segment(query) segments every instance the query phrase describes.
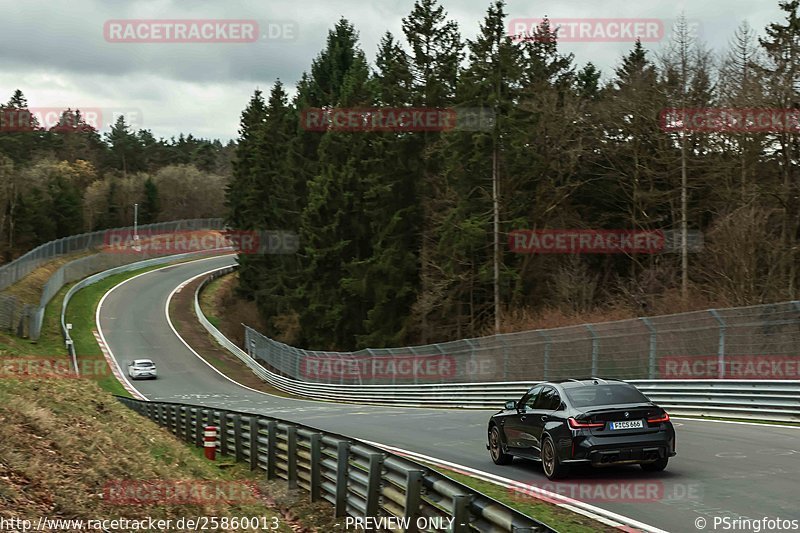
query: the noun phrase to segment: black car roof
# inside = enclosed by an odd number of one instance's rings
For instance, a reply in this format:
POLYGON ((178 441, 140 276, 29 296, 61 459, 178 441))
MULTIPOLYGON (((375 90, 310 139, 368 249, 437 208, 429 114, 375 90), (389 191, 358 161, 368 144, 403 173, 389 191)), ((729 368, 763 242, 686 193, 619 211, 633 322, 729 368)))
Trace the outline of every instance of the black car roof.
POLYGON ((624 381, 617 379, 608 379, 596 377, 589 378, 556 380, 543 383, 544 384, 557 384, 564 388, 573 388, 578 387, 599 385, 616 384, 625 384, 624 381))

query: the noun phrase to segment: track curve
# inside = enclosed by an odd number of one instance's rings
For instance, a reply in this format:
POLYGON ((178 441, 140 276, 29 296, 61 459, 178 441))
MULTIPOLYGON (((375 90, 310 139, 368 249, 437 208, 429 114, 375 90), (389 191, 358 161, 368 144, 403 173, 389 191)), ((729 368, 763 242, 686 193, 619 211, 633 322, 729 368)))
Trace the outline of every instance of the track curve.
POLYGON ((707 518, 709 530, 714 517, 735 517, 798 519, 800 515, 796 502, 800 480, 800 429, 680 419, 676 421, 678 456, 671 461, 666 473, 648 474, 635 467, 580 471, 566 482, 550 483, 534 463, 519 461, 510 466, 495 466, 485 448, 485 428, 491 411, 446 410, 341 404, 284 398, 261 393, 231 382, 195 355, 169 325, 165 312, 170 294, 189 279, 208 271, 235 263, 235 256, 224 256, 170 266, 134 277, 107 292, 97 309, 98 328, 118 365, 124 369, 127 360, 142 357, 153 359, 159 369, 159 380, 132 383, 146 399, 200 404, 222 408, 258 412, 366 440, 382 443, 441 459, 554 491, 670 532, 697 531, 694 524, 697 517, 707 518), (627 487, 644 489, 644 495, 616 494, 627 487))

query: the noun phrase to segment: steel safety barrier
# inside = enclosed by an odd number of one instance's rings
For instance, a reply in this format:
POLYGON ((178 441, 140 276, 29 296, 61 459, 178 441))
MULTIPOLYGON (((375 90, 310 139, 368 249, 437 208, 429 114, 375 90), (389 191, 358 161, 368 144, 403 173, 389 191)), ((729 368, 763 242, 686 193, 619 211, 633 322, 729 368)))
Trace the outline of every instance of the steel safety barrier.
POLYGON ((438 524, 452 533, 492 532, 554 532, 554 529, 428 467, 357 440, 268 416, 238 411, 222 410, 205 406, 146 401, 117 397, 120 402, 166 428, 178 438, 203 447, 204 429, 208 425, 218 427, 218 440, 216 448, 220 453, 248 463, 251 470, 263 470, 268 480, 284 479, 291 488, 300 488, 308 492, 311 501, 325 500, 332 504, 336 517, 394 517, 393 525, 402 524, 401 530, 412 533, 422 530, 425 524, 438 524))
MULTIPOLYGON (((268 368, 222 334, 205 316, 200 306, 199 295, 208 283, 217 277, 233 272, 236 267, 227 267, 214 271, 201 282, 195 291, 194 308, 199 321, 218 343, 242 361, 262 380, 280 390, 300 396, 329 401, 378 404, 411 407, 429 407, 487 409, 500 409, 506 400, 516 399, 541 380, 463 383, 443 383, 408 385, 336 384, 308 382, 285 376, 268 368)), ((649 398, 674 414, 764 420, 782 422, 800 422, 800 380, 724 380, 625 380, 636 386, 649 398)))

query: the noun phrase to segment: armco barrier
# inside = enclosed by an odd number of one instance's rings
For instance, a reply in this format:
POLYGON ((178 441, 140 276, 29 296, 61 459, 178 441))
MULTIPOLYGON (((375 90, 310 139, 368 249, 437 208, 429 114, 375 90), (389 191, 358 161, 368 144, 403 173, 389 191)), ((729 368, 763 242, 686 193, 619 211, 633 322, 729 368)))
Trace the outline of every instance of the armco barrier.
POLYGON ((70 288, 65 295, 62 304, 60 316, 62 335, 75 372, 79 373, 73 342, 71 338, 70 331, 67 327, 66 320, 66 311, 70 301, 76 292, 88 286, 98 282, 110 276, 121 273, 189 258, 201 255, 207 256, 209 252, 203 252, 199 254, 196 251, 191 253, 179 254, 167 256, 162 256, 151 259, 123 265, 100 272, 84 279, 70 288))
POLYGON ((144 401, 117 397, 120 402, 168 429, 178 438, 202 447, 205 427, 210 425, 219 427, 217 448, 220 453, 248 463, 251 470, 264 470, 268 479, 285 479, 290 488, 301 488, 308 492, 311 501, 325 500, 333 504, 336 517, 391 517, 403 523, 402 531, 417 532, 427 523, 439 524, 438 530, 444 530, 452 522, 451 533, 484 532, 555 532, 552 528, 430 468, 359 441, 279 419, 246 412, 222 410, 196 405, 144 401))
MULTIPOLYGON (((99 253, 74 260, 64 265, 52 274, 43 288, 39 307, 32 313, 29 329, 29 335, 32 340, 37 340, 41 332, 42 322, 47 304, 65 284, 85 277, 90 274, 107 270, 112 267, 124 265, 151 258, 151 254, 143 250, 139 254, 99 253)), ((172 232, 192 230, 219 230, 224 228, 222 219, 191 219, 159 223, 143 226, 141 231, 160 232, 172 232)), ((155 258, 164 257, 164 254, 156 254, 155 258)), ((121 231, 119 230, 105 230, 105 235, 110 231, 121 231)))
MULTIPOLYGON (((226 267, 215 271, 199 284, 195 292, 194 305, 196 315, 201 323, 217 342, 246 364, 260 379, 285 392, 321 400, 414 407, 441 407, 483 409, 498 409, 508 400, 519 398, 538 381, 407 385, 323 384, 296 380, 272 372, 227 338, 207 320, 199 304, 199 294, 212 279, 233 271, 236 267, 226 267)), ((752 419, 785 422, 800 422, 800 381, 752 380, 626 380, 636 386, 649 398, 674 414, 752 419)))

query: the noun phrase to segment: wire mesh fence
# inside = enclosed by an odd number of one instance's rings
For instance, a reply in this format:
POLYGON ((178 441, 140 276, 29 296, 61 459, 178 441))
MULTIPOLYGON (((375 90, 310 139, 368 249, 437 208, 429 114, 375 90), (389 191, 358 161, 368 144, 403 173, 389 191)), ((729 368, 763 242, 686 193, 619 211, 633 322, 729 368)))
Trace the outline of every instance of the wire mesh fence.
POLYGON ((490 336, 426 345, 384 349, 366 349, 353 352, 331 352, 306 350, 286 345, 245 326, 245 342, 248 353, 270 370, 287 377, 313 383, 383 385, 553 380, 593 376, 623 379, 741 379, 800 380, 800 301, 695 312, 490 336))
MULTIPOLYGON (((104 230, 64 238, 43 244, 12 262, 0 267, 0 290, 4 290, 49 261, 67 254, 92 251, 99 252, 66 263, 53 273, 43 287, 38 307, 22 303, 14 296, 0 293, 0 328, 34 340, 38 339, 46 306, 64 285, 103 270, 159 256, 177 253, 163 246, 155 247, 142 246, 137 248, 109 245, 110 236, 119 236, 122 231, 133 231, 133 227, 104 230)), ((138 231, 145 235, 224 229, 223 219, 217 218, 207 218, 172 221, 139 226, 138 231)))

